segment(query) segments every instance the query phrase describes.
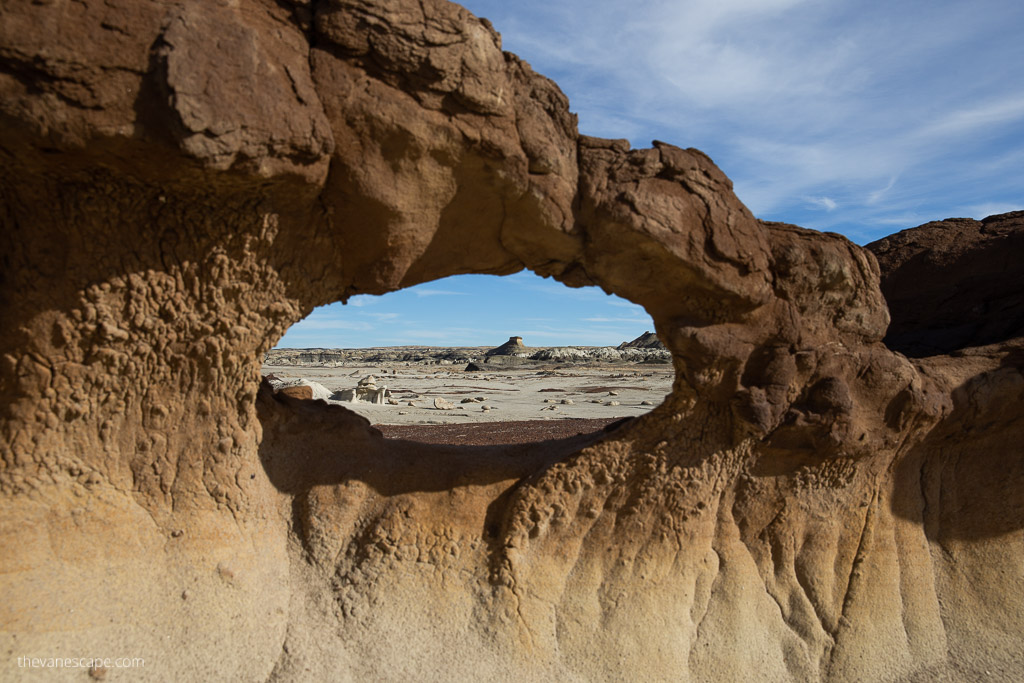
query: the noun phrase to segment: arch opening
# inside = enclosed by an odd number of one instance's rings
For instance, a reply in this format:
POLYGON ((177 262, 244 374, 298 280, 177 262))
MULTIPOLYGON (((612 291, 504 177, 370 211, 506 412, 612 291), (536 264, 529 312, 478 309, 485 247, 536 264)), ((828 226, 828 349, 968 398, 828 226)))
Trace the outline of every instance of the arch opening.
POLYGON ((277 393, 341 406, 364 418, 388 438, 452 445, 510 445, 598 434, 654 409, 670 394, 675 376, 670 353, 652 331, 655 325, 644 308, 594 287, 572 288, 526 271, 507 276, 457 275, 378 296, 364 295, 318 308, 291 328, 263 358, 262 373, 277 393))

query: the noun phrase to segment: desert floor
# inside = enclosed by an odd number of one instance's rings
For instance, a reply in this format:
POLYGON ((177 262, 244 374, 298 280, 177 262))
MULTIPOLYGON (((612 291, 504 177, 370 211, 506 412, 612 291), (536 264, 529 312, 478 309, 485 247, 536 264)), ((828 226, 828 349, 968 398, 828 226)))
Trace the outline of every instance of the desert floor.
POLYGON ((671 365, 602 365, 520 369, 501 368, 494 371, 465 372, 462 367, 399 363, 360 366, 328 367, 264 366, 263 372, 287 381, 302 378, 319 383, 332 391, 354 387, 360 379, 373 374, 378 387, 387 387, 400 405, 380 405, 365 403, 338 403, 369 419, 374 425, 436 425, 493 422, 582 419, 610 419, 636 416, 652 410, 670 393, 674 374, 671 365), (441 398, 454 404, 452 409, 434 408, 434 398, 441 398), (466 399, 484 401, 461 403, 466 399))

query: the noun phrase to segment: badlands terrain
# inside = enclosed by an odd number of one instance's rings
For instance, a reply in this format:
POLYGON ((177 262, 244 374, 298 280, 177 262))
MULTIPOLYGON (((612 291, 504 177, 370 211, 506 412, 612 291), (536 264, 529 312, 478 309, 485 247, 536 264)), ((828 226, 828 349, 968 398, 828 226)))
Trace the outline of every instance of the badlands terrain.
POLYGON ((532 349, 520 357, 487 355, 489 348, 388 347, 371 349, 274 349, 266 354, 262 371, 277 391, 288 386, 312 386, 311 397, 344 407, 368 419, 373 425, 430 425, 545 420, 598 420, 606 423, 643 414, 660 404, 671 391, 674 374, 664 347, 624 358, 621 350, 609 347, 563 347, 532 349), (341 398, 340 392, 362 383, 385 391, 382 402, 341 398))

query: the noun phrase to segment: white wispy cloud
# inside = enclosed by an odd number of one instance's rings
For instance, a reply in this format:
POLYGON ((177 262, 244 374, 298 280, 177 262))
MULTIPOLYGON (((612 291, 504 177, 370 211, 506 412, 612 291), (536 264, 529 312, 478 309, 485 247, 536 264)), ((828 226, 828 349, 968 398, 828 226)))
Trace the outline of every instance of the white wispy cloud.
POLYGON ((836 201, 829 197, 823 196, 821 197, 807 197, 806 200, 811 205, 818 207, 827 211, 832 211, 836 209, 838 205, 836 201))
POLYGON ((370 317, 378 321, 383 322, 397 319, 401 317, 399 313, 391 312, 367 312, 361 311, 357 313, 362 316, 370 317))
POLYGON ((469 9, 492 19, 505 37, 505 44, 559 83, 569 96, 583 132, 608 137, 627 137, 645 147, 652 138, 703 149, 733 178, 738 196, 758 215, 870 237, 880 236, 881 226, 913 213, 934 220, 971 204, 1009 204, 1024 184, 1024 47, 1024 4, 993 0, 934 0, 925 12, 905 3, 872 4, 869 9, 853 0, 688 0, 650 0, 641 8, 614 0, 521 0, 513 5, 499 0, 465 0, 469 9), (836 207, 806 202, 806 197, 831 199, 836 207))
POLYGON ((437 289, 431 289, 415 288, 417 289, 410 290, 418 297, 449 296, 465 296, 469 293, 460 291, 437 289))
POLYGON ((1024 210, 1024 200, 1012 203, 983 203, 970 206, 965 209, 965 215, 979 220, 988 216, 1024 210))
POLYGON ((316 310, 310 316, 294 325, 290 331, 301 333, 317 331, 317 332, 342 330, 365 331, 373 329, 373 325, 367 322, 363 321, 332 319, 328 318, 320 318, 316 316, 316 310))
MULTIPOLYGON (((511 333, 504 330, 485 329, 466 327, 446 327, 442 329, 416 328, 407 328, 396 336, 409 340, 405 343, 414 343, 427 341, 432 342, 438 342, 444 345, 463 345, 467 339, 482 339, 482 344, 494 343, 495 346, 507 340, 511 333)), ((476 342, 469 345, 478 345, 476 342)))
POLYGON ((897 178, 893 175, 889 180, 885 187, 871 192, 867 195, 866 203, 870 205, 876 204, 880 201, 892 190, 895 185, 897 178))
POLYGON ((645 312, 645 310, 642 306, 633 303, 627 300, 621 299, 610 299, 608 302, 609 305, 617 307, 627 308, 634 309, 640 312, 645 312))
POLYGON ((352 297, 347 301, 346 305, 356 307, 363 307, 375 304, 379 300, 379 296, 369 295, 357 295, 352 297))
POLYGON ((927 139, 942 138, 954 135, 972 135, 981 132, 989 133, 994 129, 1009 123, 1021 123, 1024 119, 1024 93, 1016 93, 1008 96, 995 98, 982 103, 973 103, 955 110, 942 113, 916 131, 917 135, 927 139))
POLYGON ((653 323, 650 318, 630 317, 588 317, 580 319, 586 322, 611 323, 639 324, 641 325, 645 324, 649 325, 653 323))

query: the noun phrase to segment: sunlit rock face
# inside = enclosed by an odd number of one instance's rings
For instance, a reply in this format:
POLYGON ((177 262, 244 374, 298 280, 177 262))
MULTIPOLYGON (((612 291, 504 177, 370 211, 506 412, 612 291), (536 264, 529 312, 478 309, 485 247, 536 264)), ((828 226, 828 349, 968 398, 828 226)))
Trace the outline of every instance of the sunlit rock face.
MULTIPOLYGON (((5 677, 23 675, 15 657, 92 653, 145 658, 134 679, 306 680, 312 678, 789 680, 1008 679, 1024 676, 1024 496, 1022 344, 1018 338, 910 360, 881 343, 890 322, 875 256, 840 237, 757 220, 732 193, 730 180, 700 151, 581 137, 562 91, 502 47, 492 25, 445 1, 14 2, 5 4, 0 23, 0 292, 0 501, 4 553, 0 556, 5 677), (463 448, 384 440, 365 420, 340 407, 273 394, 259 383, 259 361, 286 329, 319 305, 362 293, 381 293, 458 273, 510 273, 526 267, 572 286, 596 284, 647 308, 676 366, 676 386, 662 406, 612 432, 571 440, 505 448, 463 448)), ((901 313, 904 332, 920 323, 901 313)))

